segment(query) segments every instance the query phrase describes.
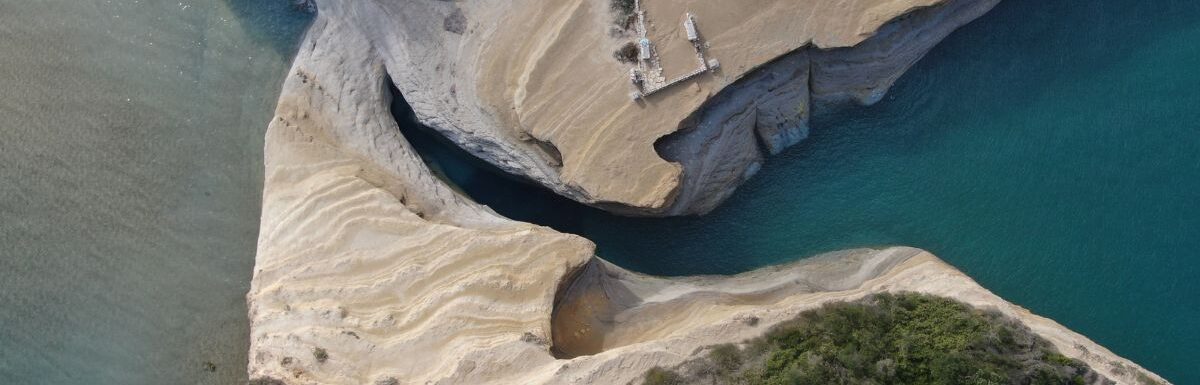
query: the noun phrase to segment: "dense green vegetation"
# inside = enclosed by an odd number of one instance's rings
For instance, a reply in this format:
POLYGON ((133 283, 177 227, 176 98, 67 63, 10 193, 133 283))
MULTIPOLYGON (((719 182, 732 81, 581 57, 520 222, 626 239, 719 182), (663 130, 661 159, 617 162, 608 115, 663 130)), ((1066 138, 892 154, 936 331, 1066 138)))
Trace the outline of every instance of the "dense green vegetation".
POLYGON ((706 354, 671 369, 655 368, 646 373, 643 383, 648 385, 715 384, 782 385, 829 384, 1085 384, 1109 382, 1082 363, 1057 353, 1052 346, 1019 323, 996 312, 980 310, 950 299, 920 294, 880 294, 852 303, 838 303, 802 313, 798 318, 774 327, 763 336, 747 342, 741 347, 730 344, 709 347, 706 354))

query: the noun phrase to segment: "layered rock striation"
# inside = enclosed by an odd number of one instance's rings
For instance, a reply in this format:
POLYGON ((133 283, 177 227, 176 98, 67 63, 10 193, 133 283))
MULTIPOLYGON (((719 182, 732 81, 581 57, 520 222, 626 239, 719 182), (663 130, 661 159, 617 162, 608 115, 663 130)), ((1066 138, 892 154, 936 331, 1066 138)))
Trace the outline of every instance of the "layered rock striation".
MULTIPOLYGON (((755 174, 766 156, 774 155, 806 138, 808 134, 810 117, 851 103, 866 105, 877 103, 902 74, 952 31, 990 10, 999 0, 951 0, 923 7, 911 8, 877 29, 852 45, 838 45, 846 43, 815 42, 765 63, 723 88, 680 123, 678 130, 658 140, 655 145, 659 155, 682 166, 683 172, 673 201, 666 207, 647 210, 650 215, 676 215, 703 214, 713 209, 730 196, 738 186, 755 174)), ((891 10, 894 3, 879 6, 891 10)), ((889 11, 877 11, 891 16, 889 11)))
POLYGON ((510 173, 524 177, 580 202, 629 215, 695 215, 711 210, 757 169, 765 154, 775 153, 807 136, 809 116, 843 102, 876 102, 900 75, 948 33, 988 11, 999 0, 746 0, 735 7, 713 0, 655 0, 642 2, 648 18, 647 28, 668 79, 692 70, 697 66, 693 46, 683 37, 683 15, 694 14, 708 57, 720 60, 720 69, 659 92, 638 103, 631 100, 630 65, 613 58, 613 52, 636 37, 616 24, 608 1, 580 0, 379 1, 366 0, 350 2, 318 1, 320 19, 355 30, 337 36, 345 44, 360 45, 389 74, 420 120, 474 155, 510 173))
POLYGON ((1103 375, 1122 383, 1161 379, 1058 324, 1002 300, 930 254, 911 248, 846 251, 730 277, 656 278, 628 272, 595 257, 594 245, 584 238, 501 217, 450 188, 427 168, 401 135, 390 113, 389 81, 400 89, 421 120, 483 159, 581 201, 616 210, 654 214, 697 213, 721 201, 720 194, 753 169, 758 159, 803 137, 808 110, 788 110, 792 100, 808 107, 850 99, 869 102, 925 50, 902 43, 938 37, 992 4, 988 1, 759 1, 724 20, 712 15, 715 2, 661 1, 649 10, 660 15, 680 6, 695 11, 725 71, 635 105, 627 99, 622 67, 608 55, 620 38, 609 35, 608 5, 592 1, 315 1, 320 11, 302 44, 265 137, 266 168, 260 236, 251 290, 247 296, 251 326, 249 376, 266 384, 625 384, 651 367, 678 365, 703 346, 746 339, 800 312, 830 301, 851 300, 882 291, 916 291, 946 296, 1015 316, 1070 357, 1082 359, 1103 375), (677 165, 661 158, 653 143, 681 128, 686 130, 659 143, 661 153, 679 156, 677 165), (944 23, 945 29, 920 25, 944 23))

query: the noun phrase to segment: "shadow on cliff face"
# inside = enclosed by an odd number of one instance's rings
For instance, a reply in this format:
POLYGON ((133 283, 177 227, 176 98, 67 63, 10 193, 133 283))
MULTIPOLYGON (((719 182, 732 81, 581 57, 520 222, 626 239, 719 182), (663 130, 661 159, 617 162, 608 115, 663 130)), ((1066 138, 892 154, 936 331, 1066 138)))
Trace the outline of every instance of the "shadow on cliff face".
POLYGON ((307 1, 287 0, 222 0, 239 19, 238 25, 243 29, 248 37, 254 41, 267 44, 274 50, 281 55, 290 57, 295 51, 307 28, 315 16, 307 1))
POLYGON ((702 219, 587 218, 591 212, 531 186, 489 173, 489 167, 416 125, 399 95, 395 110, 403 132, 429 163, 443 162, 442 171, 476 199, 506 216, 585 235, 598 244, 598 253, 622 268, 655 275, 734 273, 831 250, 883 244, 915 244, 950 259, 994 291, 1089 335, 1102 344, 1180 383, 1200 383, 1184 357, 1195 356, 1197 335, 1187 318, 1175 315, 1195 290, 1176 259, 1192 250, 1192 200, 1188 200, 1193 171, 1187 119, 1191 111, 1166 104, 1174 99, 1187 100, 1194 58, 1185 50, 1159 63, 1191 67, 1162 74, 1152 71, 1123 74, 1136 55, 1148 55, 1147 47, 1162 49, 1171 41, 1186 49, 1200 12, 1200 2, 1115 0, 1081 6, 1068 2, 1004 0, 989 14, 952 35, 907 73, 880 104, 817 117, 810 139, 767 161, 761 172, 727 202, 702 219), (1138 137, 1162 144, 1144 152, 1134 144, 1138 137), (1143 277, 1163 282, 1159 285, 1126 285, 1143 277), (1094 256, 1145 256, 1145 258, 1111 258, 1097 265, 1094 256), (1167 79, 1175 86, 1140 87, 1167 79), (1144 180, 1172 189, 1149 190, 1144 180), (1013 264, 1021 264, 1023 274, 1012 274, 1013 264), (1155 97, 1160 90, 1175 91, 1168 97, 1155 97), (503 209, 508 205, 526 217, 503 209))
MULTIPOLYGON (((570 200, 518 176, 511 175, 463 150, 432 129, 418 122, 409 104, 389 80, 389 89, 393 97, 391 111, 401 133, 435 175, 476 202, 487 206, 506 218, 550 227, 558 231, 586 237, 594 241, 597 234, 615 233, 615 238, 628 240, 630 245, 641 245, 649 236, 659 248, 673 249, 682 244, 697 243, 693 235, 697 228, 720 228, 729 224, 722 221, 712 221, 710 217, 691 216, 662 218, 624 217, 570 200), (672 229, 686 229, 687 236, 672 235, 672 229)), ((721 267, 717 269, 705 264, 672 265, 672 269, 657 268, 657 258, 646 254, 644 258, 625 258, 617 265, 640 272, 659 275, 682 275, 722 273, 744 271, 756 266, 739 265, 735 268, 721 267)), ((707 254, 724 255, 736 255, 735 251, 745 247, 741 242, 752 242, 750 238, 740 238, 740 242, 726 242, 719 248, 707 250, 707 254)), ((597 253, 602 256, 627 246, 610 242, 597 242, 597 253)))
MULTIPOLYGON (((486 205, 501 215, 511 219, 550 227, 558 231, 583 235, 587 218, 602 216, 617 217, 601 210, 584 205, 558 195, 521 177, 508 174, 463 150, 432 129, 418 122, 410 105, 389 80, 389 87, 392 97, 391 111, 401 133, 434 174, 452 187, 478 203, 486 205)), ((598 320, 610 325, 615 314, 635 305, 638 299, 626 289, 618 285, 608 285, 605 279, 605 264, 593 260, 571 273, 557 290, 552 315, 553 338, 551 350, 557 358, 567 358, 602 352, 606 329, 597 324, 586 333, 574 334, 566 330, 580 330, 579 325, 585 323, 593 324, 598 320)))

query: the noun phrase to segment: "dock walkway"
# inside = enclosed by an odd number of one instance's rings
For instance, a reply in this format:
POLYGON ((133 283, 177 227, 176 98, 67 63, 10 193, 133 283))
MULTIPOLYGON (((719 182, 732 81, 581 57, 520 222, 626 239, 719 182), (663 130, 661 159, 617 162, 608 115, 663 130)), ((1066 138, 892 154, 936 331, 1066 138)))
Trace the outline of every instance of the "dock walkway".
MULTIPOLYGON (((643 98, 675 85, 692 79, 706 72, 715 70, 719 64, 714 60, 706 60, 703 50, 704 45, 699 36, 693 15, 689 12, 684 23, 688 39, 693 45, 696 50, 699 67, 692 71, 674 78, 668 81, 662 78, 663 68, 656 51, 647 43, 638 47, 649 55, 643 56, 638 62, 637 68, 631 72, 631 79, 640 89, 632 94, 633 99, 643 98)), ((649 41, 645 18, 645 10, 641 8, 641 0, 635 0, 635 13, 637 17, 636 32, 640 43, 649 41)))

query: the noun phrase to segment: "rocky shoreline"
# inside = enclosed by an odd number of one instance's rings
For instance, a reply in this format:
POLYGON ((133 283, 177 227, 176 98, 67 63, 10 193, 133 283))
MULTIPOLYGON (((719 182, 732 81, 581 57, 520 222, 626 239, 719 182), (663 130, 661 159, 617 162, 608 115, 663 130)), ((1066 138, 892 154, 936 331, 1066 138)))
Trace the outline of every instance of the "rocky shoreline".
MULTIPOLYGON (((844 251, 728 277, 655 278, 626 271, 596 257, 593 243, 580 237, 506 219, 453 190, 432 173, 400 134, 390 113, 389 82, 401 90, 421 121, 478 157, 578 201, 630 215, 675 215, 708 211, 754 170, 764 154, 778 151, 806 135, 808 114, 848 100, 873 103, 904 70, 953 29, 987 11, 995 0, 833 2, 813 9, 813 16, 837 16, 819 24, 824 30, 801 29, 787 44, 712 48, 722 59, 725 77, 699 80, 695 87, 663 92, 671 101, 639 107, 627 100, 621 81, 599 76, 566 79, 560 69, 595 61, 600 69, 621 67, 607 56, 618 39, 607 34, 604 4, 580 1, 473 1, 339 2, 316 0, 319 10, 291 69, 266 136, 263 213, 252 287, 247 296, 251 326, 250 379, 285 384, 504 384, 627 383, 651 367, 677 365, 703 346, 746 339, 806 309, 880 292, 914 291, 949 297, 1014 316, 1069 357, 1079 359, 1116 382, 1165 381, 1070 330, 1001 299, 929 253, 910 248, 844 251), (532 19, 545 20, 521 35, 505 29, 532 19), (578 55, 561 50, 562 45, 582 47, 578 55), (620 92, 620 106, 609 101, 612 92, 620 92), (793 102, 809 107, 788 110, 793 102)), ((709 19, 713 41, 753 42, 756 36, 720 32, 721 22, 709 19)), ((791 32, 772 15, 748 14, 751 23, 791 32)), ((763 0, 764 13, 789 4, 763 0)))
POLYGON ((691 47, 669 39, 677 33, 676 19, 686 8, 697 15, 712 56, 721 59, 721 71, 659 93, 639 104, 629 100, 628 65, 611 57, 611 52, 632 37, 611 25, 612 16, 605 1, 560 1, 523 0, 459 2, 436 1, 321 3, 319 18, 353 26, 356 31, 338 34, 340 44, 362 46, 361 57, 383 67, 421 122, 470 153, 510 174, 522 176, 575 201, 627 215, 655 216, 701 214, 712 210, 757 170, 764 156, 796 143, 807 135, 809 117, 847 103, 874 103, 903 72, 950 32, 990 10, 999 0, 887 0, 798 3, 785 0, 755 0, 732 14, 712 3, 677 0, 649 1, 652 29, 667 37, 656 46, 665 53, 691 47), (799 23, 794 15, 809 15, 799 23))

